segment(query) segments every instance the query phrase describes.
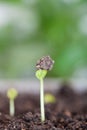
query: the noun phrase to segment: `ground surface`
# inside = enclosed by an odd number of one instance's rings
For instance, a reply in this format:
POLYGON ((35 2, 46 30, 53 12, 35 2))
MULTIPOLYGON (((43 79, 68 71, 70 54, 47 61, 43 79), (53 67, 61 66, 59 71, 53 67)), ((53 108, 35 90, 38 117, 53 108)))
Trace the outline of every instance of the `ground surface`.
POLYGON ((62 87, 61 87, 60 91, 56 92, 55 96, 57 100, 56 103, 52 104, 46 104, 45 107, 46 121, 43 123, 41 123, 40 118, 39 99, 39 95, 19 95, 15 102, 16 106, 16 113, 14 118, 11 118, 9 115, 9 106, 8 99, 0 93, 0 130, 87 130, 87 92, 80 94, 75 93, 70 87, 64 86, 62 87))

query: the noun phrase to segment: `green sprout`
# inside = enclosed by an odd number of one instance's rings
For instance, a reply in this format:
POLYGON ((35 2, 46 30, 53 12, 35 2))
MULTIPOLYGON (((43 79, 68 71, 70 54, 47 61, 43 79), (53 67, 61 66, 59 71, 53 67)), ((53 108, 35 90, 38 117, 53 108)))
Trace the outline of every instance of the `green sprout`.
POLYGON ((54 62, 50 57, 51 56, 46 56, 42 58, 37 62, 36 66, 37 70, 36 72, 36 76, 40 81, 40 102, 41 116, 41 120, 42 122, 45 121, 45 116, 44 103, 44 82, 43 81, 47 73, 47 71, 52 69, 54 62))
POLYGON ((15 112, 15 110, 14 101, 18 94, 17 90, 13 88, 10 88, 7 92, 7 96, 9 99, 9 107, 10 111, 9 109, 10 113, 10 116, 14 116, 15 112))
POLYGON ((46 104, 51 103, 55 103, 56 101, 56 100, 55 96, 49 93, 46 93, 44 97, 44 101, 46 104))

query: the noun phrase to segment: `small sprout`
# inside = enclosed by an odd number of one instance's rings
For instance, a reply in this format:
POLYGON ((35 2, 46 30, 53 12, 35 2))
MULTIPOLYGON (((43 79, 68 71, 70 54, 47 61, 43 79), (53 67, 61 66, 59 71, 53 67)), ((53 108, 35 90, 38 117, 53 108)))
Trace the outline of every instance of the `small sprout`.
POLYGON ((56 101, 56 100, 55 96, 49 93, 46 93, 44 99, 44 101, 46 104, 51 103, 55 103, 56 101))
POLYGON ((18 94, 17 90, 13 88, 10 88, 7 92, 7 96, 9 99, 9 104, 10 112, 10 116, 14 116, 15 112, 15 110, 14 101, 18 94))
POLYGON ((44 103, 44 86, 43 81, 47 73, 47 71, 52 69, 54 62, 50 57, 51 56, 45 56, 38 61, 37 62, 36 66, 37 70, 36 72, 36 76, 40 81, 40 102, 41 116, 41 120, 42 122, 45 121, 45 116, 44 103))

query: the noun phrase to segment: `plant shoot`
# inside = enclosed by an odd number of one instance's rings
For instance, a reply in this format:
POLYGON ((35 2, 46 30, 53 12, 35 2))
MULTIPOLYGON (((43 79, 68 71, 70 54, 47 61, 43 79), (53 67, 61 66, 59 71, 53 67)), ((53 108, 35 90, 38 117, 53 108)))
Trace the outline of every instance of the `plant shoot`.
POLYGON ((17 90, 13 88, 10 88, 7 92, 7 96, 9 99, 9 108, 10 116, 14 116, 15 112, 15 108, 14 101, 18 94, 17 90))
POLYGON ((44 82, 43 81, 48 71, 52 69, 54 62, 50 57, 51 56, 46 56, 42 58, 38 61, 37 60, 36 69, 37 67, 36 76, 40 81, 40 104, 41 116, 41 120, 42 122, 45 121, 45 116, 44 103, 44 82))

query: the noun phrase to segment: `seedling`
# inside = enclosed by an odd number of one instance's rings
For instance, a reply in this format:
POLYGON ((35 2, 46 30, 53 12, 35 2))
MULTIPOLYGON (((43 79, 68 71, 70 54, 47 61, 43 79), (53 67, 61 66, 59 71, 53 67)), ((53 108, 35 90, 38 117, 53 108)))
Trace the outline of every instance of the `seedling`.
POLYGON ((40 102, 41 116, 41 120, 42 122, 45 121, 45 116, 44 103, 44 82, 43 81, 48 71, 52 69, 54 62, 50 57, 51 56, 46 56, 42 58, 37 62, 36 66, 37 70, 36 72, 36 76, 40 81, 40 102))
POLYGON ((15 112, 15 108, 14 101, 18 94, 17 90, 13 88, 10 88, 7 92, 7 96, 9 99, 9 107, 10 111, 9 109, 10 113, 10 116, 14 116, 15 112))
POLYGON ((44 101, 46 104, 51 103, 55 103, 56 101, 56 100, 55 96, 49 93, 46 93, 44 99, 44 101))

